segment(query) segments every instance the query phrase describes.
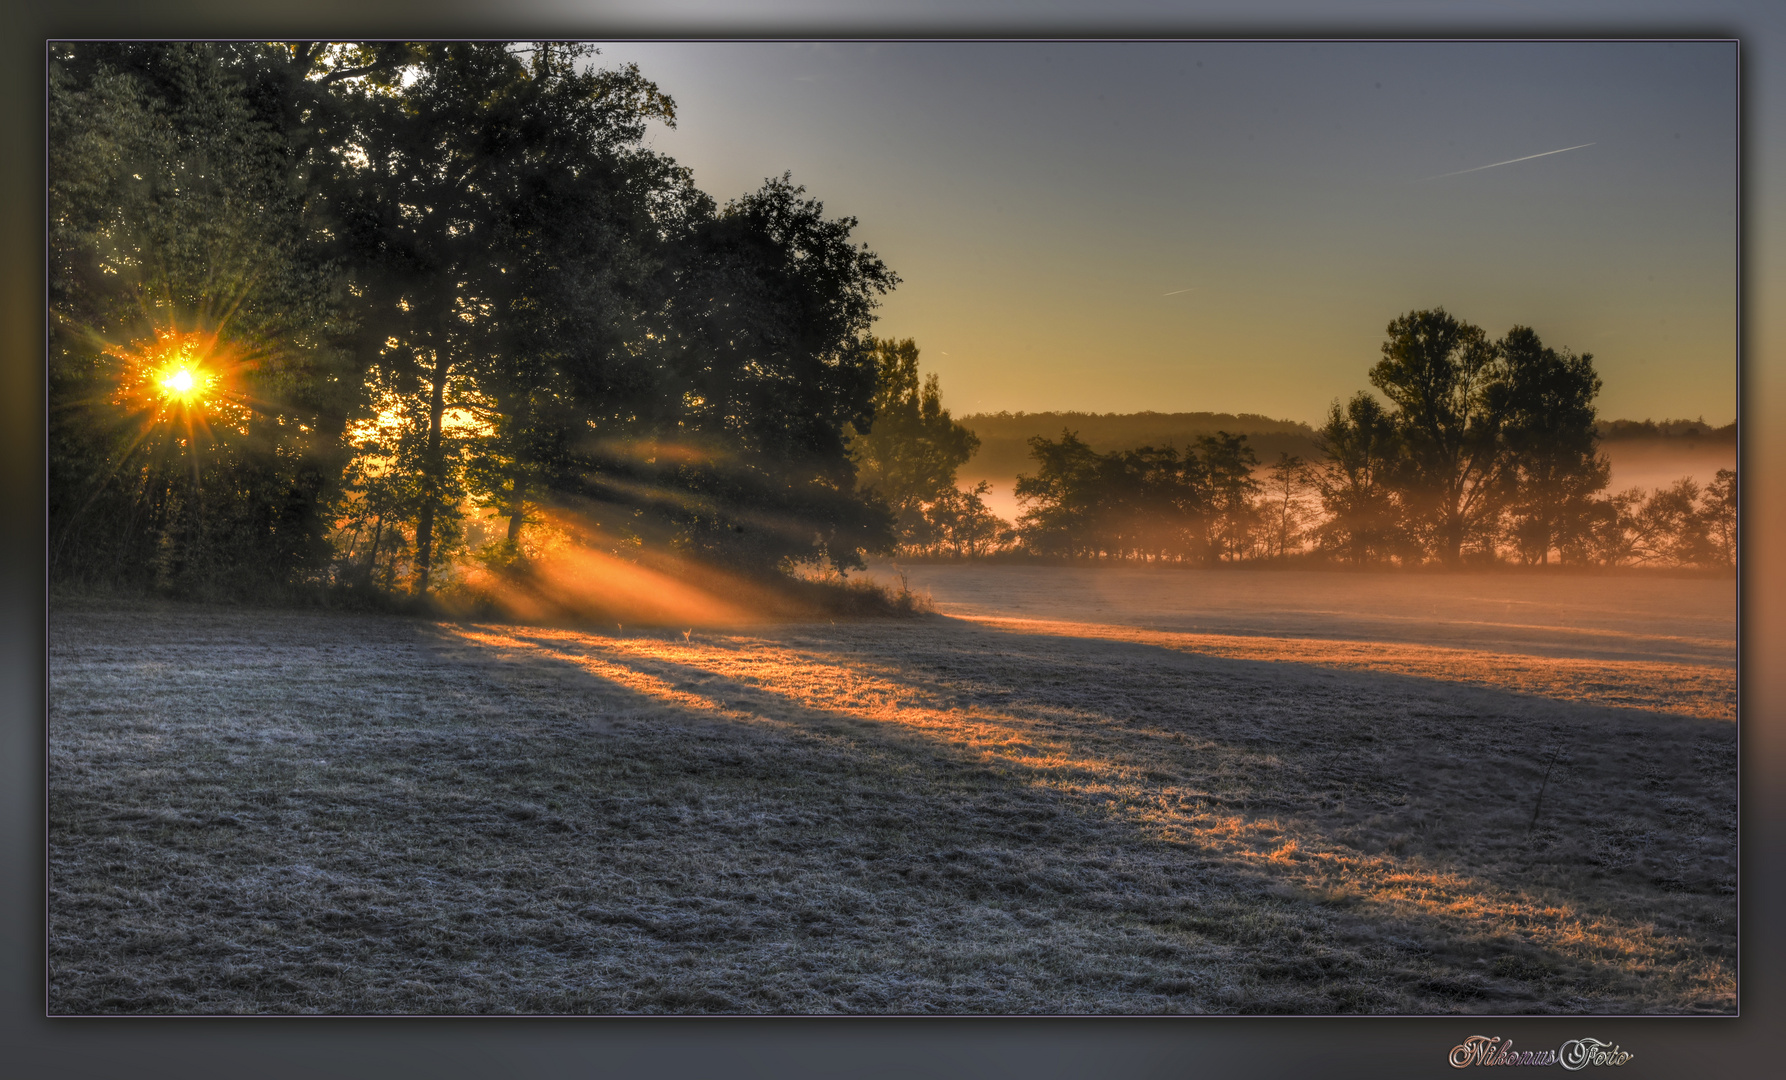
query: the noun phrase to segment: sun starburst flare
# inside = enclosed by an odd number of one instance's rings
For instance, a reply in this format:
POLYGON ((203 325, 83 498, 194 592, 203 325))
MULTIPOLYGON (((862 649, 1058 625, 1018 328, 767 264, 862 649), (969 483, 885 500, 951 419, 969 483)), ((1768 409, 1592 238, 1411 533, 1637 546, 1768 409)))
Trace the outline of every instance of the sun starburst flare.
POLYGON ((105 353, 122 362, 116 404, 151 414, 155 420, 182 420, 189 424, 221 424, 245 430, 250 413, 235 383, 242 359, 211 331, 157 327, 152 338, 134 340, 127 345, 108 348, 105 353))
POLYGON ((190 401, 202 385, 201 376, 195 376, 192 371, 184 366, 172 372, 165 374, 160 381, 166 395, 185 403, 190 401))

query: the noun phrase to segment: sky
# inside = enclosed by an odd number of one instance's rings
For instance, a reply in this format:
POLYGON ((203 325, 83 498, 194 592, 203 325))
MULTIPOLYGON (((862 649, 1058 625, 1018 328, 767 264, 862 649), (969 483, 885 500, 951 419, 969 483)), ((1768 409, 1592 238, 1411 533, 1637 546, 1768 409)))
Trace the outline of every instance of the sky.
POLYGON ((1604 417, 1734 419, 1737 405, 1738 49, 1720 41, 1634 42, 622 42, 601 44, 603 64, 634 62, 677 101, 676 128, 653 127, 651 145, 692 168, 697 184, 723 202, 787 170, 835 215, 859 218, 856 234, 904 279, 879 310, 878 336, 915 339, 953 411, 1226 411, 1318 422, 1331 402, 1365 388, 1391 318, 1437 305, 1499 337, 1514 325, 1532 326, 1550 346, 1594 354, 1604 417))

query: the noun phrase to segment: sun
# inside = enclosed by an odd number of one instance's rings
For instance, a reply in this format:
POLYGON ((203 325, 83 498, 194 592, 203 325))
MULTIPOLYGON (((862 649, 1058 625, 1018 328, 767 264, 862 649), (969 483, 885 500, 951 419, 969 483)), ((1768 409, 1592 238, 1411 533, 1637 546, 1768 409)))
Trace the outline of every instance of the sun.
POLYGON ((200 395, 206 380, 202 373, 195 373, 191 366, 182 363, 178 366, 164 370, 158 381, 164 397, 189 407, 200 395))
POLYGON ((157 340, 139 353, 148 390, 159 395, 166 403, 188 409, 204 407, 218 377, 207 363, 215 350, 215 342, 208 334, 158 333, 157 340))
POLYGON ((233 351, 223 346, 214 332, 158 328, 153 337, 106 350, 123 363, 119 372, 118 404, 146 411, 157 419, 204 423, 218 421, 238 429, 246 424, 248 410, 231 376, 241 364, 233 351))

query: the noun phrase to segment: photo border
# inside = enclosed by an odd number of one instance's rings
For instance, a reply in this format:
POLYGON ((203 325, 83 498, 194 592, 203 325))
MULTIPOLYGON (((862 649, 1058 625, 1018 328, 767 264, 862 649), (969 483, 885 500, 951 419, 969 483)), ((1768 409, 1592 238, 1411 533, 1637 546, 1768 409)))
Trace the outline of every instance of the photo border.
MULTIPOLYGON (((0 533, 10 558, 0 579, 5 699, 0 819, 0 1046, 25 1076, 363 1076, 610 1075, 697 1076, 912 1075, 1130 1076, 1453 1075, 1446 1053, 1469 1034, 1497 1035, 1532 1049, 1591 1034, 1634 1050, 1635 1075, 1756 1075, 1769 1054, 1761 1024, 1780 1011, 1780 900, 1786 865, 1781 792, 1786 790, 1779 715, 1786 679, 1755 660, 1782 654, 1786 601, 1779 584, 1781 562, 1760 544, 1747 545, 1738 624, 1746 678, 1739 691, 1742 747, 1740 1017, 1580 1019, 1575 1017, 1028 1019, 978 1018, 546 1019, 44 1019, 43 1008, 45 679, 43 534, 27 514, 14 514, 0 533)), ((69 37, 363 37, 764 38, 1190 37, 1199 38, 1736 38, 1742 42, 1742 197, 1739 471, 1749 503, 1743 536, 1771 535, 1783 524, 1774 483, 1783 447, 1755 421, 1779 413, 1780 359, 1758 360, 1760 297, 1786 291, 1762 276, 1766 253, 1786 265, 1779 232, 1756 234, 1761 189, 1763 155, 1784 155, 1775 115, 1759 130, 1757 87, 1770 88, 1765 104, 1786 111, 1786 64, 1768 64, 1775 47, 1786 51, 1786 16, 1665 6, 1635 15, 1612 7, 1595 20, 1534 20, 1529 12, 1478 15, 1461 3, 1400 27, 1309 2, 1280 17, 1208 16, 1215 4, 1187 4, 1146 16, 1077 15, 1059 8, 1031 23, 1005 13, 952 21, 916 16, 738 16, 735 6, 664 18, 619 5, 588 15, 566 14, 544 0, 485 15, 461 3, 373 0, 274 14, 198 0, 69 10, 35 0, 8 34, 5 192, 6 356, 5 491, 19 503, 43 505, 43 292, 43 43, 69 37)), ((1769 345, 1786 334, 1769 326, 1769 345)))

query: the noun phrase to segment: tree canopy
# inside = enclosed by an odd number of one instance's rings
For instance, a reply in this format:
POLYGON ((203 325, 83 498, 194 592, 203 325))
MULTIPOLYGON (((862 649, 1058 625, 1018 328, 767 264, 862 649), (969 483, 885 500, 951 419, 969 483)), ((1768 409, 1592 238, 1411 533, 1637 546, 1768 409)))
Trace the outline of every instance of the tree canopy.
POLYGON ((50 498, 52 571, 82 577, 121 574, 144 581, 283 579, 318 571, 327 559, 328 504, 339 465, 338 433, 353 392, 341 267, 327 233, 326 206, 310 190, 322 170, 301 119, 265 91, 285 61, 274 49, 209 45, 58 46, 50 65, 50 498))
POLYGON ((921 376, 917 343, 908 339, 875 341, 873 355, 877 373, 876 388, 869 416, 872 427, 851 433, 850 454, 858 472, 858 487, 885 502, 894 515, 898 541, 906 548, 920 550, 935 546, 975 545, 984 539, 984 485, 966 493, 958 489, 957 470, 975 454, 980 444, 975 433, 953 419, 942 403, 937 375, 921 376), (964 533, 976 533, 971 541, 964 533))
POLYGON ((756 574, 815 560, 846 568, 894 540, 886 506, 858 493, 847 438, 871 425, 879 372, 869 331, 877 302, 899 279, 852 238, 856 219, 832 217, 786 174, 722 206, 696 188, 688 171, 644 144, 649 123, 674 124, 675 103, 632 66, 603 68, 589 47, 486 42, 417 44, 60 45, 50 59, 52 532, 56 574, 70 578, 209 588, 233 577, 281 587, 327 579, 423 592, 484 515, 505 519, 508 556, 525 557, 527 524, 574 513, 615 551, 650 542, 756 574))

